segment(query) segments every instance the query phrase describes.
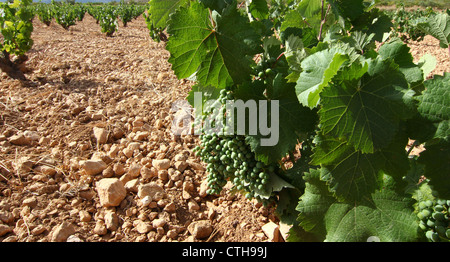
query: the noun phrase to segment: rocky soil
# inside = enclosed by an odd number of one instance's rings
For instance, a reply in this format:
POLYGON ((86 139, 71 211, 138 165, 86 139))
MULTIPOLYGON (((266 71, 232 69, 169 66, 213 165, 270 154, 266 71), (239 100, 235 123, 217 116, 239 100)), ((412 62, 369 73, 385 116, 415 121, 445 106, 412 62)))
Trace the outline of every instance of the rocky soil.
MULTIPOLYGON (((282 241, 287 228, 276 220, 273 207, 265 207, 254 201, 249 201, 239 194, 233 195, 225 191, 222 195, 212 196, 206 194, 205 167, 191 151, 199 142, 195 136, 174 134, 171 129, 174 117, 181 112, 173 106, 185 98, 193 83, 176 79, 168 62, 169 55, 163 44, 151 41, 143 17, 119 28, 113 37, 107 37, 100 32, 100 28, 90 16, 86 15, 85 19, 67 31, 55 23, 48 27, 35 19, 33 32, 34 46, 28 54, 29 59, 21 69, 27 81, 14 79, 2 72, 0 78, 0 242, 24 242, 69 241, 73 242, 216 241, 282 241)), ((436 75, 450 69, 447 50, 440 49, 436 40, 428 37, 421 43, 409 43, 416 60, 428 52, 437 58, 436 75)))
POLYGON ((185 98, 192 84, 178 79, 172 74, 163 43, 155 43, 149 37, 148 30, 142 17, 123 27, 112 37, 105 37, 93 19, 87 15, 84 20, 66 31, 54 22, 48 27, 38 21, 34 21, 34 48, 28 53, 29 59, 22 69, 28 81, 14 80, 2 72, 0 91, 0 241, 127 241, 264 241, 269 239, 262 229, 278 230, 271 209, 237 195, 224 194, 219 196, 206 195, 204 167, 192 152, 198 139, 189 135, 174 136, 171 128, 174 115, 178 113, 171 105, 185 98))

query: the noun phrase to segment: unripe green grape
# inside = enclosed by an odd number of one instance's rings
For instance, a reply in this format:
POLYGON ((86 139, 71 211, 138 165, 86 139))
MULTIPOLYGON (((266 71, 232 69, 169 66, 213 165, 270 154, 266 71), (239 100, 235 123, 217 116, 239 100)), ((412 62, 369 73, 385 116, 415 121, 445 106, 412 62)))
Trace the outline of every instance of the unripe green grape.
POLYGON ((420 221, 419 226, 422 230, 426 231, 428 227, 427 226, 423 221, 420 221))
POLYGON ((421 201, 423 202, 419 202, 418 207, 419 205, 419 209, 422 209, 420 210, 427 208, 427 204, 426 206, 425 202, 421 201))
POLYGON ((251 192, 247 192, 249 193, 246 193, 245 197, 248 199, 250 199, 254 196, 253 195, 251 192))
POLYGON ((420 211, 417 215, 417 217, 421 220, 425 219, 426 218, 424 214, 421 212, 420 211))
POLYGON ((261 70, 258 74, 259 79, 260 78, 263 78, 264 76, 264 72, 262 71, 261 70))
POLYGON ((444 236, 446 232, 446 228, 442 226, 436 226, 435 228, 437 233, 441 236, 444 236))
POLYGON ((440 212, 444 211, 444 207, 441 205, 439 204, 435 206, 434 209, 436 212, 440 212))
POLYGON ((439 240, 439 235, 436 233, 432 231, 427 231, 426 233, 426 237, 430 240, 434 242, 440 241, 439 240))
POLYGON ((422 213, 424 217, 429 217, 431 215, 431 211, 429 209, 425 209, 420 212, 422 213))
POLYGON ((439 212, 436 212, 432 214, 432 216, 435 220, 440 221, 441 221, 445 220, 445 216, 444 214, 439 212))
POLYGON ((441 206, 446 204, 447 201, 443 199, 437 199, 436 203, 437 205, 441 205, 441 206))

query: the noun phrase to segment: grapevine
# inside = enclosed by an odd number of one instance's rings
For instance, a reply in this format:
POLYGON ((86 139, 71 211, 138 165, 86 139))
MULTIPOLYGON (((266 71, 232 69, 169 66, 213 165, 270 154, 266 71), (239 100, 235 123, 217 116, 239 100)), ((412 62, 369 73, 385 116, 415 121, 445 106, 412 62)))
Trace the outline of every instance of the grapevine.
POLYGON ((32 21, 33 15, 32 11, 28 8, 31 4, 31 0, 15 0, 14 3, 0 3, 0 31, 3 37, 0 40, 0 68, 13 77, 18 78, 24 78, 24 76, 19 73, 20 71, 16 68, 18 64, 22 63, 27 60, 25 53, 30 50, 33 44, 33 40, 31 38, 33 27, 32 21), (15 60, 11 61, 12 55, 16 56, 15 60))
POLYGON ((433 63, 416 64, 407 45, 396 35, 403 32, 414 40, 420 40, 427 34, 439 39, 441 48, 450 48, 450 20, 447 13, 438 13, 428 9, 412 18, 400 9, 396 14, 397 21, 392 22, 391 16, 361 0, 341 1, 304 0, 249 1, 207 1, 151 0, 146 18, 152 37, 158 39, 158 33, 166 29, 168 36, 167 49, 170 53, 169 61, 178 78, 188 78, 196 82, 187 99, 195 108, 195 92, 200 92, 215 102, 197 115, 196 121, 201 123, 216 120, 219 127, 228 123, 223 121, 229 113, 224 105, 227 99, 264 104, 277 100, 279 112, 271 110, 267 116, 268 122, 277 123, 280 133, 277 144, 264 145, 262 141, 269 138, 267 130, 228 136, 224 133, 208 133, 208 129, 201 130, 200 144, 196 149, 197 154, 207 167, 209 194, 219 194, 226 183, 233 183, 232 190, 240 191, 250 198, 276 201, 280 220, 292 225, 289 241, 365 241, 375 236, 382 241, 422 241, 419 228, 423 229, 426 241, 448 241, 448 201, 433 198, 422 200, 418 195, 420 178, 426 176, 428 185, 443 199, 450 198, 448 160, 450 162, 448 122, 450 118, 447 91, 450 79, 450 73, 426 79, 433 63), (410 138, 427 148, 419 157, 411 158, 405 148, 410 138), (417 209, 414 204, 414 198, 419 202, 417 209))
POLYGON ((77 14, 73 8, 68 4, 60 4, 62 3, 56 4, 56 3, 52 6, 54 6, 54 14, 56 22, 57 23, 62 26, 65 30, 67 30, 72 26, 76 24, 77 18, 77 14))
POLYGON ((101 28, 101 32, 106 34, 106 36, 111 37, 116 31, 118 27, 118 10, 116 10, 113 6, 109 5, 105 5, 101 10, 100 12, 99 19, 99 23, 101 28))
POLYGON ((36 10, 37 15, 40 21, 48 26, 50 25, 52 20, 54 16, 53 11, 50 5, 40 3, 40 4, 37 5, 36 10))

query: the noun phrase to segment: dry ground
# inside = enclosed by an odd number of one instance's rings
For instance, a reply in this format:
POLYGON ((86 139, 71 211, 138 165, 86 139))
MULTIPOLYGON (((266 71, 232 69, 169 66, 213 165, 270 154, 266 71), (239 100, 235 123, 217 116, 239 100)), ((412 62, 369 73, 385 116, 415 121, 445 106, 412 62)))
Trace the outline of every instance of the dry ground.
POLYGON ((246 200, 241 195, 205 196, 200 191, 201 182, 205 180, 204 171, 198 167, 199 161, 191 151, 198 139, 190 136, 175 137, 170 130, 174 113, 170 108, 175 101, 184 99, 190 89, 190 83, 176 78, 172 73, 167 60, 169 56, 162 43, 153 42, 150 38, 143 17, 138 18, 125 28, 121 26, 113 37, 106 37, 92 18, 86 14, 85 19, 67 31, 54 22, 48 27, 35 19, 33 36, 34 43, 24 70, 27 81, 14 80, 2 72, 0 90, 0 223, 9 227, 6 234, 0 236, 0 241, 51 241, 50 233, 58 228, 63 221, 69 221, 75 230, 73 234, 83 241, 194 241, 187 227, 191 222, 199 220, 210 220, 214 231, 204 241, 263 241, 267 239, 260 227, 273 217, 267 208, 246 200), (120 177, 125 183, 129 180, 143 184, 153 181, 159 183, 167 193, 162 202, 145 207, 140 207, 135 185, 128 190, 126 199, 117 208, 107 208, 100 206, 95 183, 104 177, 120 177), (158 172, 156 177, 125 177, 130 167, 136 163, 150 168, 152 159, 170 159, 172 165, 168 170, 158 172), (89 159, 99 154, 107 157, 108 169, 100 175, 87 176, 79 165, 80 161, 89 159), (119 218, 118 229, 105 231, 102 227, 105 216, 111 210, 119 218), (104 128, 109 134, 108 142, 98 145, 93 133, 93 127, 104 128), (176 154, 194 163, 180 174, 176 172, 175 163, 176 154), (137 132, 149 132, 138 140, 139 148, 127 156, 123 152, 134 139, 137 132), (26 145, 16 145, 10 142, 10 137, 24 132, 28 139, 26 145), (148 227, 154 219, 163 218, 168 222, 161 229, 148 227), (120 163, 125 169, 125 176, 112 171, 112 167, 120 163), (84 218, 85 210, 92 218, 84 218))

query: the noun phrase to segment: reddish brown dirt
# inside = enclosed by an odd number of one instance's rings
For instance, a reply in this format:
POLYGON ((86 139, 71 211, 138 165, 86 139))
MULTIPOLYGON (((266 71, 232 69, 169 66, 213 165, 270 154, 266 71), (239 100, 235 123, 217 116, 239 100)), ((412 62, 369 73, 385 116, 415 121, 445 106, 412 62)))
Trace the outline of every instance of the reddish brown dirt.
POLYGON ((8 232, 0 236, 0 241, 51 241, 51 234, 64 221, 70 222, 74 230, 73 235, 84 241, 261 241, 268 239, 260 228, 271 219, 276 220, 268 209, 239 195, 199 196, 200 185, 205 179, 204 171, 188 167, 182 174, 183 179, 176 181, 170 175, 174 170, 174 159, 177 154, 182 154, 191 161, 201 164, 191 151, 198 141, 192 136, 174 136, 170 130, 174 112, 170 112, 172 103, 184 99, 190 89, 191 83, 176 78, 171 70, 164 44, 152 41, 142 17, 119 29, 112 37, 106 37, 92 18, 87 15, 84 20, 66 31, 54 22, 48 27, 35 19, 33 35, 34 45, 28 53, 29 59, 23 68, 27 81, 14 80, 2 72, 0 88, 0 228, 3 224, 8 232), (149 135, 140 142, 140 151, 128 158, 122 152, 108 160, 110 168, 117 163, 122 163, 126 170, 135 162, 151 165, 141 159, 162 158, 171 160, 168 177, 166 170, 153 179, 139 177, 138 183, 157 182, 165 189, 167 196, 162 203, 149 207, 139 207, 139 199, 133 189, 128 190, 126 199, 118 207, 108 208, 100 206, 95 183, 107 175, 86 176, 77 164, 82 160, 90 159, 95 153, 105 155, 114 145, 123 150, 132 140, 137 131, 148 131, 149 135), (214 230, 207 239, 195 240, 187 228, 190 223, 198 220, 209 220, 214 230), (118 228, 97 234, 94 228, 104 220, 105 212, 113 211, 119 218, 118 228), (25 145, 15 145, 9 142, 10 137, 26 131, 35 133, 36 139, 25 145), (110 131, 109 141, 102 145, 98 145, 93 135, 93 127, 100 127, 110 131), (162 229, 154 228, 148 231, 138 228, 139 221, 149 224, 156 218, 164 218, 167 222, 162 229), (184 194, 184 182, 192 182, 193 188, 188 195, 184 194), (81 221, 80 211, 87 211, 92 218, 81 221), (22 168, 25 160, 31 162, 33 169, 22 168), (53 171, 41 171, 37 166, 49 166, 53 171), (30 207, 25 200, 34 198, 37 202, 30 207), (168 213, 163 209, 167 205, 176 207, 168 213), (122 133, 117 139, 110 137, 117 132, 122 133), (135 127, 135 120, 142 123, 135 127))

